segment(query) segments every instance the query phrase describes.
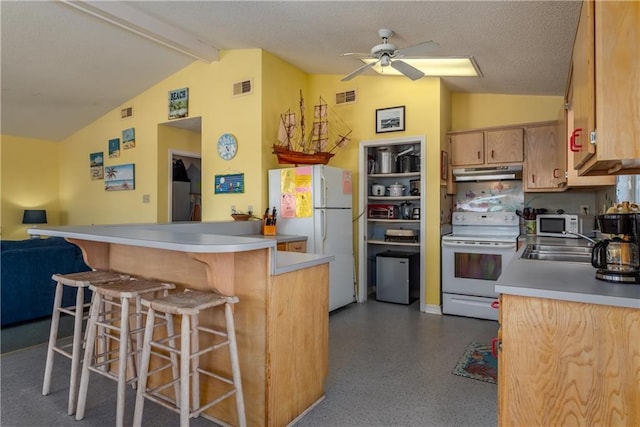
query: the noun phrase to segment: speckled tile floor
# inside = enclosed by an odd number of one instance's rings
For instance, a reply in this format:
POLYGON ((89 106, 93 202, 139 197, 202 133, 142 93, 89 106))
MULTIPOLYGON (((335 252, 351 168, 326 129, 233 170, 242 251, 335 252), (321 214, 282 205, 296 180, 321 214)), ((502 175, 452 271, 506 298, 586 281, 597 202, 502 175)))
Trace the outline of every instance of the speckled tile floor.
MULTIPOLYGON (((453 375, 452 371, 467 345, 473 341, 488 343, 497 333, 497 322, 452 316, 440 316, 419 312, 417 302, 409 306, 378 302, 373 298, 364 304, 353 304, 330 314, 329 375, 325 384, 326 397, 296 423, 296 427, 469 426, 496 426, 497 385, 453 375)), ((103 426, 112 424, 115 411, 115 382, 96 376, 95 381, 105 381, 104 387, 90 385, 90 401, 102 401, 98 407, 88 408, 86 418, 80 423, 66 414, 65 368, 60 366, 60 379, 52 383, 61 385, 48 396, 40 395, 47 346, 43 344, 26 349, 3 354, 0 360, 1 378, 1 426, 103 426)), ((169 426, 178 425, 177 415, 157 405, 145 405, 145 425, 169 426)), ((127 416, 131 417, 135 392, 128 389, 127 416)), ((203 419, 192 420, 191 426, 214 425, 203 419)), ((67 363, 66 359, 58 358, 55 363, 67 363)))

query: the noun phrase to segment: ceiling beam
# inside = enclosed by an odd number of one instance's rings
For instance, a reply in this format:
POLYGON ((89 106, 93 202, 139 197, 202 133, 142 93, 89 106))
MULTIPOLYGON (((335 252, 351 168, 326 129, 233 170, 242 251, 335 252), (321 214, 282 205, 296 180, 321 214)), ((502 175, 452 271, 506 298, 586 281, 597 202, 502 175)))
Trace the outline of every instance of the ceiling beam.
POLYGON ((192 35, 176 27, 171 26, 128 5, 124 2, 118 1, 81 1, 59 0, 63 3, 110 23, 132 32, 160 44, 207 63, 219 60, 219 53, 218 49, 198 39, 192 35))

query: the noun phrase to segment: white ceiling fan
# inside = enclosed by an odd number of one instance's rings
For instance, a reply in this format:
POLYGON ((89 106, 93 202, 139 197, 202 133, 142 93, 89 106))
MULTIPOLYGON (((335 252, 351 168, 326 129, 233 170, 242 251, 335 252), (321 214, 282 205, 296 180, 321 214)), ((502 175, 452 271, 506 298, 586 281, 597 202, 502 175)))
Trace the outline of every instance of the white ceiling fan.
POLYGON ((422 71, 399 59, 408 56, 420 56, 435 50, 439 45, 432 41, 428 41, 400 49, 397 49, 395 45, 387 41, 393 35, 393 31, 389 29, 379 29, 378 33, 383 42, 372 47, 370 54, 361 54, 347 53, 342 55, 355 55, 361 58, 371 58, 375 60, 360 67, 341 79, 343 81, 347 81, 380 63, 381 67, 390 66, 412 80, 417 80, 421 78, 425 75, 422 71))

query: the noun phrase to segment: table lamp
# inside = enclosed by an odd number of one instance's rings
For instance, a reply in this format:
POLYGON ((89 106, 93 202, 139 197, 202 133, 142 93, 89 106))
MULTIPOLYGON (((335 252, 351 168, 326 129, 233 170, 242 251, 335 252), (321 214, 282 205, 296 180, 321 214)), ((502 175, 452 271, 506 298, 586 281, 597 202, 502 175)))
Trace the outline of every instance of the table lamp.
MULTIPOLYGON (((23 214, 23 218, 22 223, 25 224, 35 224, 33 225, 42 224, 46 224, 47 222, 46 210, 35 210, 25 209, 23 214)), ((39 235, 31 235, 31 238, 39 238, 39 235)))

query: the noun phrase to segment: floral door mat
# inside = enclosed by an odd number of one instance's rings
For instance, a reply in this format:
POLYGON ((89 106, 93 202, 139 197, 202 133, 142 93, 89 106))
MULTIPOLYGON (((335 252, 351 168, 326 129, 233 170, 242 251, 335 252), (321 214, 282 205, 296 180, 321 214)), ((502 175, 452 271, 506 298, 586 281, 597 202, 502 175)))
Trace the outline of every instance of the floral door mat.
POLYGON ((497 359, 492 355, 491 346, 478 343, 472 342, 466 349, 454 369, 452 373, 456 375, 491 383, 497 384, 497 359))

